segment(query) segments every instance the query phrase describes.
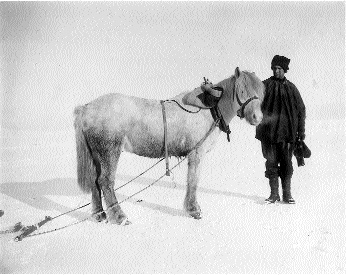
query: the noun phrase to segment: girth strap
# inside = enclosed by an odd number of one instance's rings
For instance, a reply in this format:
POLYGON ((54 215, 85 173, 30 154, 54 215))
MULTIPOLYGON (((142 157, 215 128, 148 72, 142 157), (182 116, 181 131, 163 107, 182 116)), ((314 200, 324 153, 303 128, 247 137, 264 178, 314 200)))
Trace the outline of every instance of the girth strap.
POLYGON ((169 161, 168 156, 168 152, 167 135, 167 122, 166 117, 165 104, 164 106, 165 101, 161 100, 160 102, 162 106, 163 121, 164 129, 164 143, 165 153, 166 171, 166 176, 170 176, 169 161))

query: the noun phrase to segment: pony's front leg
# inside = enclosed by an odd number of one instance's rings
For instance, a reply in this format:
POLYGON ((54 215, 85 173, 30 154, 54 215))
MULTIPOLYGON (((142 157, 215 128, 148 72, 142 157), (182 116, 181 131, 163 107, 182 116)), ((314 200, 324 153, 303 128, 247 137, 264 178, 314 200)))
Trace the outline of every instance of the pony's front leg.
POLYGON ((196 195, 197 185, 199 181, 199 177, 200 175, 202 158, 204 154, 195 150, 195 151, 188 156, 188 165, 187 186, 187 190, 184 205, 185 210, 187 211, 189 215, 196 219, 201 219, 201 210, 199 205, 197 201, 196 195))

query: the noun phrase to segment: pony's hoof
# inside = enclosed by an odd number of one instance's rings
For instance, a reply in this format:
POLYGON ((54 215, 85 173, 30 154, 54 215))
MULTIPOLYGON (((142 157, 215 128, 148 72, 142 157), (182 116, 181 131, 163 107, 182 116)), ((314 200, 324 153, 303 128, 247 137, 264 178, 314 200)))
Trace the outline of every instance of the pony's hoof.
POLYGON ((189 213, 190 216, 195 219, 199 220, 203 217, 202 216, 201 212, 196 212, 192 213, 189 213))
POLYGON ((108 213, 108 220, 111 224, 124 225, 128 225, 132 223, 128 220, 128 219, 125 213, 120 209, 116 212, 112 212, 108 213))
POLYGON ((127 219, 129 218, 125 218, 121 223, 120 225, 122 226, 129 225, 132 223, 127 219))
POLYGON ((112 224, 114 224, 124 226, 132 224, 131 223, 126 216, 124 219, 121 220, 117 219, 119 220, 112 219, 108 221, 112 224))
POLYGON ((102 212, 98 212, 100 213, 93 213, 92 216, 97 222, 103 222, 101 221, 106 220, 107 216, 106 218, 106 213, 102 212))

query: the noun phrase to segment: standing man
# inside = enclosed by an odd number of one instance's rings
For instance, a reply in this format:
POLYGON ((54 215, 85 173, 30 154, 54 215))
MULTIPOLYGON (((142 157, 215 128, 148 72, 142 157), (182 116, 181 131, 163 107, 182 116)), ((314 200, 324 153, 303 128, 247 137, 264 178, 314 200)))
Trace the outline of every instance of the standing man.
POLYGON ((286 79, 285 74, 289 68, 290 59, 283 56, 275 55, 270 66, 273 72, 273 76, 263 81, 265 88, 265 93, 262 105, 263 119, 261 124, 256 127, 256 138, 261 141, 262 151, 263 155, 266 160, 265 165, 266 170, 265 175, 269 180, 270 189, 271 189, 270 197, 265 200, 268 203, 274 203, 280 200, 278 189, 279 185, 279 178, 280 176, 283 193, 283 201, 290 204, 296 203, 291 194, 291 180, 293 173, 292 159, 294 144, 297 140, 304 140, 305 136, 305 105, 298 90, 294 84, 286 79))

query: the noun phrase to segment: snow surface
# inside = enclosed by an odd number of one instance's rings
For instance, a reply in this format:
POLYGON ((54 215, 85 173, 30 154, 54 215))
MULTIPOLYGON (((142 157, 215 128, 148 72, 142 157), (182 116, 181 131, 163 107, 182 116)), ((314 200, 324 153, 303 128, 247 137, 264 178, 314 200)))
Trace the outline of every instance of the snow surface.
MULTIPOLYGON (((0 273, 278 273, 345 273, 345 145, 345 120, 307 120, 306 142, 312 152, 312 158, 305 160, 306 166, 297 168, 295 159, 292 191, 297 205, 279 204, 265 205, 263 200, 269 196, 269 187, 264 174, 264 160, 261 153, 260 144, 254 137, 255 128, 236 118, 231 123, 231 143, 222 133, 214 150, 207 155, 197 194, 203 213, 203 219, 197 220, 187 217, 182 207, 186 183, 186 161, 175 169, 172 177, 166 177, 153 186, 121 204, 132 224, 128 226, 119 226, 87 220, 53 232, 25 238, 20 243, 13 240, 19 233, 0 234, 1 248, 0 273)), ((16 131, 2 128, 1 177, 0 209, 5 212, 0 218, 0 230, 5 230, 19 222, 28 226, 43 220, 45 216, 56 216, 90 202, 90 195, 81 193, 76 182, 76 163, 74 133, 72 127, 70 131, 16 131)), ((123 184, 157 161, 124 153, 119 164, 116 186, 123 184)), ((122 200, 151 183, 165 172, 163 161, 158 166, 125 187, 117 191, 118 199, 122 200)), ((87 206, 50 221, 33 233, 41 233, 75 223, 89 217, 91 207, 87 206)), ((170 159, 171 167, 177 163, 178 159, 170 159)))

